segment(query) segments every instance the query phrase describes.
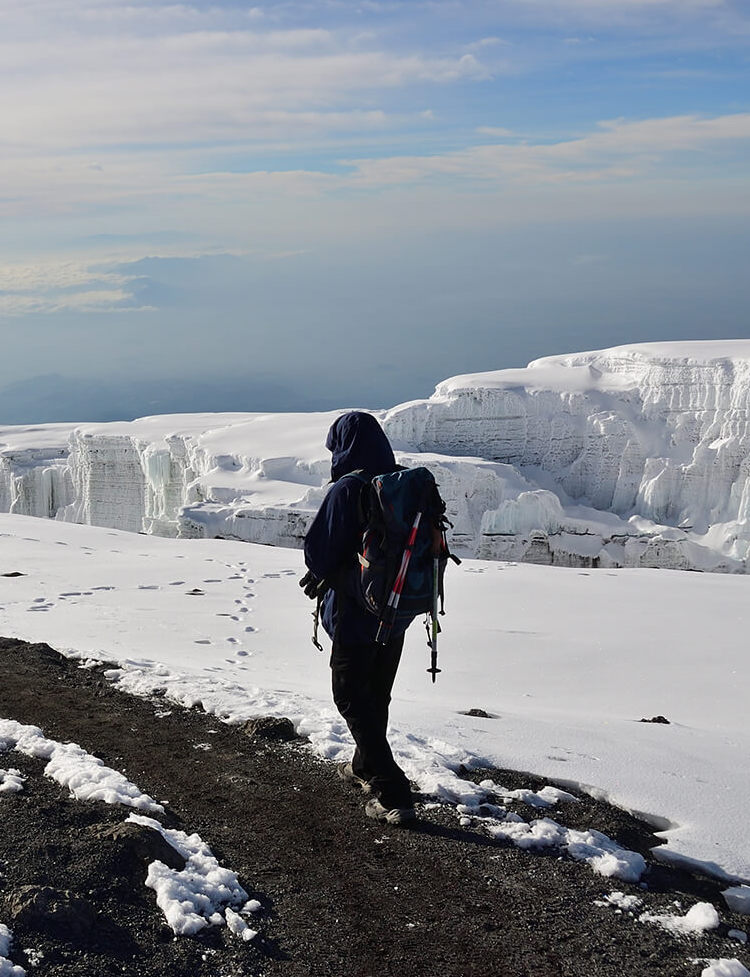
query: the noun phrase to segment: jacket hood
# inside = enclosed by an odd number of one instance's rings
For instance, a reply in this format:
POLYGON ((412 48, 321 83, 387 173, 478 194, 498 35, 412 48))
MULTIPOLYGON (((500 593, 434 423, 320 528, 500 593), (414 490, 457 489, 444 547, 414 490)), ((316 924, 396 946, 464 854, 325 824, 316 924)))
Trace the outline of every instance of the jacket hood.
POLYGON ((335 481, 353 471, 361 469, 372 476, 395 470, 397 466, 391 446, 384 432, 376 419, 370 414, 358 411, 347 413, 338 417, 329 430, 325 446, 332 452, 331 479, 335 481))

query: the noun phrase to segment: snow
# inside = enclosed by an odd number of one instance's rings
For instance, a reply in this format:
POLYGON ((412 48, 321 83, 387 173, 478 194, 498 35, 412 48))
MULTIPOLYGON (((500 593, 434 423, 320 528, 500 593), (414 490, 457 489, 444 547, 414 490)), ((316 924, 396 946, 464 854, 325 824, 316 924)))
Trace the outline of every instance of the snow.
POLYGON ((747 932, 740 930, 735 929, 731 929, 727 931, 727 936, 729 939, 733 939, 743 944, 747 944, 748 940, 747 932))
MULTIPOLYGON (((532 772, 571 789, 578 788, 649 818, 664 843, 654 851, 660 859, 701 868, 731 882, 750 881, 749 784, 745 771, 750 742, 745 699, 750 669, 746 651, 750 580, 744 576, 645 570, 586 571, 469 560, 447 573, 447 609, 440 649, 441 676, 434 687, 427 677, 428 654, 419 623, 410 629, 394 693, 391 739, 398 760, 423 791, 441 801, 478 806, 490 791, 459 776, 460 766, 497 766, 532 772), (664 714, 672 725, 640 723, 641 718, 664 714), (470 708, 483 708, 493 719, 465 716, 470 708)), ((109 661, 112 679, 128 692, 167 694, 155 713, 168 710, 171 702, 200 706, 225 721, 239 723, 258 715, 288 716, 321 757, 349 759, 352 740, 330 701, 328 660, 311 646, 311 605, 296 586, 303 569, 300 551, 221 540, 172 539, 0 513, 0 573, 19 571, 26 576, 0 579, 0 607, 5 635, 47 643, 80 659, 109 661)))
POLYGON ((176 935, 193 935, 209 925, 218 925, 225 922, 234 934, 245 940, 250 940, 256 935, 230 907, 244 905, 249 897, 234 872, 220 866, 210 849, 197 834, 190 835, 175 829, 167 829, 152 818, 131 814, 127 820, 156 830, 187 861, 183 870, 176 870, 159 861, 152 862, 148 869, 146 885, 155 891, 157 904, 164 914, 168 924, 176 935))
POLYGON ((637 882, 645 871, 646 865, 644 858, 638 853, 623 849, 605 835, 595 830, 581 831, 564 827, 548 817, 528 823, 514 819, 490 826, 487 831, 491 836, 509 841, 518 847, 527 850, 538 850, 548 848, 556 848, 565 851, 576 860, 585 862, 597 874, 610 878, 617 878, 627 882, 637 882))
POLYGON ((229 930, 237 937, 244 941, 250 941, 258 935, 256 931, 250 928, 245 920, 240 915, 230 908, 227 908, 225 912, 226 922, 229 930))
POLYGON ((735 958, 722 958, 718 960, 714 960, 705 968, 701 971, 701 977, 750 977, 750 972, 740 961, 735 958))
POLYGON ((723 897, 727 905, 732 911, 750 916, 750 885, 737 886, 730 887, 722 892, 723 897))
POLYGON ((11 930, 4 924, 0 923, 0 977, 26 977, 26 971, 19 966, 13 965, 9 958, 13 940, 11 930))
POLYGON ((632 894, 626 894, 621 891, 613 891, 607 895, 601 900, 597 900, 595 904, 602 906, 612 906, 621 911, 628 912, 632 912, 639 908, 642 904, 642 899, 632 894))
MULTIPOLYGON (((157 820, 141 815, 131 814, 127 820, 157 831, 187 861, 183 870, 174 870, 158 860, 149 864, 146 885, 156 891, 157 905, 162 909, 168 924, 177 935, 192 935, 206 926, 227 924, 242 940, 250 940, 256 935, 240 917, 231 920, 223 912, 232 905, 256 911, 234 872, 220 866, 210 849, 197 834, 188 835, 182 831, 164 828, 157 820)), ((95 800, 163 814, 165 809, 115 770, 106 767, 100 760, 73 743, 63 744, 45 737, 39 728, 0 718, 0 752, 13 749, 30 756, 49 759, 44 773, 70 789, 72 796, 80 800, 95 800)), ((21 968, 13 969, 6 957, 10 943, 10 932, 0 925, 0 977, 23 977, 21 968)), ((17 771, 0 771, 0 794, 5 782, 4 774, 11 774, 7 782, 24 781, 17 771)))
POLYGON ((46 738, 39 728, 0 718, 0 752, 13 749, 26 755, 49 760, 43 773, 69 789, 72 796, 80 800, 98 800, 110 804, 120 804, 141 810, 163 813, 163 807, 129 781, 120 773, 105 766, 100 759, 88 753, 75 743, 62 743, 46 738))
POLYGON ((20 792, 23 788, 26 779, 18 769, 11 768, 9 769, 0 769, 0 795, 20 792))
POLYGON ((699 935, 718 928, 720 922, 718 914, 713 905, 704 902, 695 904, 683 917, 671 914, 658 914, 647 912, 640 915, 640 921, 657 925, 669 932, 678 935, 699 935))
MULTIPOLYGON (((426 464, 435 474, 448 504, 456 548, 470 556, 572 566, 649 567, 746 572, 750 550, 750 347, 746 341, 643 344, 543 358, 520 370, 501 370, 452 378, 440 384, 431 398, 376 412, 405 464, 426 464)), ((324 493, 329 470, 324 434, 338 412, 307 414, 203 414, 167 415, 107 424, 0 427, 0 510, 168 536, 229 538, 298 547, 324 493)))

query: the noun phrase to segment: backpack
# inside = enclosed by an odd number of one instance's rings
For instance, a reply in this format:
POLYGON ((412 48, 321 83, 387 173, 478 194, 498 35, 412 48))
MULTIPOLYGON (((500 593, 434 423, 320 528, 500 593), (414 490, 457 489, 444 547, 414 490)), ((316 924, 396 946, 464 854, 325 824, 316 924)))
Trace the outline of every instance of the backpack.
POLYGON ((360 470, 348 474, 363 483, 360 499, 360 517, 363 529, 355 569, 354 593, 358 604, 379 619, 376 642, 386 644, 394 627, 403 631, 416 616, 424 613, 433 616, 432 635, 436 647, 438 600, 443 601, 443 578, 448 559, 461 563, 448 549, 446 531, 450 524, 445 516, 445 506, 432 473, 423 466, 412 469, 403 469, 369 478, 360 470))

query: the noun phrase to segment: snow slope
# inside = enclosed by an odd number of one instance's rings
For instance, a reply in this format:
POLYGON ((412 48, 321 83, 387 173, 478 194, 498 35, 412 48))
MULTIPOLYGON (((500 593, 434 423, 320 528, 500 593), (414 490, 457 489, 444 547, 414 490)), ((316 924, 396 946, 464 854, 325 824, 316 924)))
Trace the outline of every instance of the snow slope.
MULTIPOLYGON (((745 572, 750 544, 750 341, 725 342, 644 344, 536 360, 526 370, 504 370, 454 378, 440 383, 433 397, 376 413, 399 450, 399 461, 433 468, 447 502, 457 548, 470 556, 572 566, 641 566, 745 572)), ((315 414, 214 414, 160 416, 124 423, 0 428, 0 510, 169 536, 216 537, 298 546, 321 499, 329 468, 324 435, 338 412, 315 414)))
MULTIPOLYGON (((392 739, 400 761, 424 790, 472 806, 479 789, 457 776, 457 765, 482 759, 585 788, 626 808, 647 814, 664 832, 660 858, 691 861, 724 877, 750 881, 747 689, 750 670, 746 649, 750 582, 746 576, 631 570, 589 571, 467 560, 461 568, 449 568, 448 605, 440 656, 444 671, 434 687, 427 676, 428 655, 421 626, 412 627, 395 691, 392 739), (662 713, 671 725, 639 723, 662 713), (494 718, 484 719, 462 714, 479 707, 494 718)), ((6 514, 0 516, 0 574, 19 572, 25 576, 0 577, 0 633, 49 643, 62 651, 115 662, 110 676, 132 691, 166 690, 176 701, 201 705, 229 722, 261 714, 289 715, 323 757, 348 757, 348 732, 330 704, 328 660, 310 645, 311 606, 296 585, 303 567, 299 551, 220 540, 179 540, 6 514)))

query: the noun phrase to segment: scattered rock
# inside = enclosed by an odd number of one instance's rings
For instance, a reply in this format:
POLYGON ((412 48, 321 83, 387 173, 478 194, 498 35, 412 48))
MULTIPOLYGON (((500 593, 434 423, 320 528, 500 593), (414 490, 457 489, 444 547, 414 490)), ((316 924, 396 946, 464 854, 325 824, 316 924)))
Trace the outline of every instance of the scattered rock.
POLYGON ((484 710, 479 708, 472 708, 468 710, 459 713, 470 717, 490 719, 497 718, 484 710))
POLYGON ((8 913, 14 924, 51 936, 59 940, 76 943, 86 942, 90 938, 91 932, 97 928, 100 921, 98 915, 87 901, 73 895, 69 892, 45 886, 26 885, 21 887, 7 896, 6 902, 8 913))
POLYGON ((291 721, 285 717, 270 717, 266 716, 251 720, 244 724, 243 730, 247 736, 253 740, 275 742, 289 742, 302 739, 296 732, 291 721))
POLYGON ((125 822, 118 824, 96 824, 91 826, 89 830, 92 836, 111 849, 110 854, 126 874, 134 875, 140 866, 144 868, 154 861, 160 861, 170 868, 177 870, 185 869, 186 860, 164 838, 157 830, 131 822, 125 822))
POLYGON ((13 572, 8 572, 0 574, 0 576, 8 578, 12 578, 25 576, 27 575, 23 573, 18 571, 11 571, 13 572))
POLYGON ((669 725, 670 721, 662 715, 658 715, 650 719, 643 718, 639 722, 645 723, 664 724, 669 725))
POLYGON ((195 588, 191 590, 186 592, 187 595, 205 595, 204 591, 198 588, 195 588))

